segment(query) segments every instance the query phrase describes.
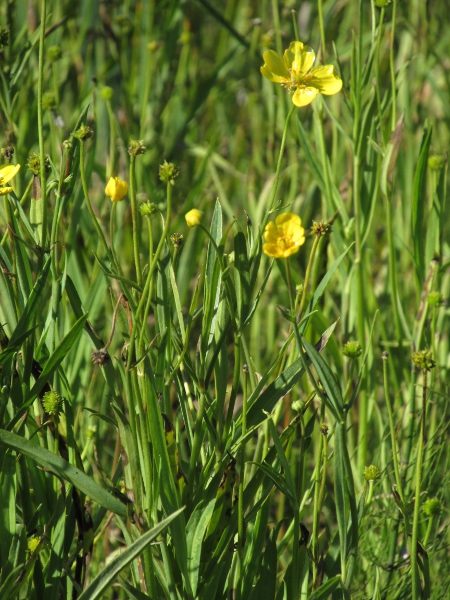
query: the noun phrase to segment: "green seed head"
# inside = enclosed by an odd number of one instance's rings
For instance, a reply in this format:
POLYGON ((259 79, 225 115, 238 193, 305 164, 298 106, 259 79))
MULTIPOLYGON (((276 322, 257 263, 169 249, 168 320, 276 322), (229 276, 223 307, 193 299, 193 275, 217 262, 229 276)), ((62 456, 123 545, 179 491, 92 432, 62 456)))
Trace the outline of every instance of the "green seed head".
POLYGON ((373 481, 380 478, 381 474, 379 468, 373 465, 369 465, 371 466, 365 468, 363 472, 363 476, 366 481, 373 481))
POLYGON ((437 291, 433 291, 435 292, 430 292, 427 297, 427 302, 430 307, 437 308, 443 305, 444 303, 444 299, 443 295, 439 292, 437 291))
POLYGON ((158 208, 157 208, 156 204, 153 203, 149 201, 142 203, 139 208, 140 211, 143 216, 147 216, 147 217, 157 212, 158 208))
POLYGON ((93 137, 94 132, 93 132, 92 128, 86 125, 82 125, 78 130, 73 133, 74 137, 81 141, 85 141, 90 138, 93 137))
POLYGON ((45 393, 43 399, 43 404, 45 411, 49 414, 54 416, 58 416, 63 406, 63 400, 59 393, 54 390, 45 393))
POLYGON ((431 516, 435 516, 439 514, 441 510, 441 502, 436 498, 429 498, 423 505, 423 511, 426 515, 431 516))
POLYGON ((104 86, 101 90, 100 93, 101 98, 105 100, 109 100, 113 98, 114 92, 112 88, 108 86, 104 86))
MULTIPOLYGON (((27 168, 32 174, 36 176, 40 175, 40 155, 36 153, 31 153, 28 158, 27 164, 27 168)), ((50 159, 49 155, 45 155, 45 173, 48 175, 51 171, 51 166, 50 159)))
POLYGON ((178 233, 173 233, 170 238, 175 248, 181 248, 183 244, 183 235, 178 233))
POLYGON ((144 144, 143 140, 130 140, 128 148, 128 152, 130 156, 136 156, 140 154, 144 154, 147 150, 145 145, 144 144))
POLYGON ((60 46, 55 45, 50 47, 49 47, 47 51, 47 57, 49 61, 54 62, 60 59, 62 55, 62 51, 60 47, 60 46))
POLYGON ((344 345, 343 350, 343 354, 349 358, 351 359, 355 359, 359 357, 362 353, 362 349, 361 344, 357 341, 349 341, 344 345))
POLYGON ((414 365, 419 369, 423 371, 430 371, 436 364, 432 356, 432 352, 428 349, 424 349, 413 353, 412 358, 414 365))
POLYGON ((179 175, 179 170, 173 163, 169 163, 165 161, 159 168, 159 176, 161 181, 169 183, 174 186, 175 180, 179 175))
POLYGON ((328 223, 323 221, 318 222, 314 221, 313 222, 311 229, 311 233, 316 235, 319 237, 321 237, 331 233, 332 229, 332 225, 328 223))

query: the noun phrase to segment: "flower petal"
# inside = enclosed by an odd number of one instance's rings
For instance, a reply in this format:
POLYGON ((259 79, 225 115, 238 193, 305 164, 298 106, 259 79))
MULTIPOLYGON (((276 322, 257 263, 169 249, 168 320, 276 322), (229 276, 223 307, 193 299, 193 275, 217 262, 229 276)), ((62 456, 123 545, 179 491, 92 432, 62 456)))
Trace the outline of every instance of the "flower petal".
POLYGON ((292 97, 292 101, 296 106, 301 107, 308 105, 312 102, 319 92, 318 88, 312 87, 308 87, 304 86, 297 89, 292 97))
POLYGON ((265 243, 267 244, 263 244, 263 251, 267 256, 275 258, 280 258, 284 256, 283 252, 279 246, 275 243, 265 243))
POLYGON ((334 71, 334 65, 325 65, 314 68, 308 75, 307 80, 308 85, 314 87, 321 93, 325 95, 333 95, 340 91, 342 87, 342 81, 338 75, 334 71))
POLYGON ((295 79, 299 82, 303 77, 311 68, 315 61, 315 54, 312 48, 309 47, 300 42, 296 41, 290 44, 289 49, 285 51, 283 59, 285 64, 288 69, 292 69, 295 79))
POLYGON ((294 254, 299 251, 300 247, 300 244, 296 245, 295 245, 288 247, 282 252, 282 256, 286 258, 294 254))
POLYGON ((285 224, 290 223, 294 224, 294 226, 300 226, 301 224, 301 218, 297 215, 294 213, 284 213, 279 215, 278 215, 275 220, 277 226, 280 227, 280 226, 285 224))
POLYGON ((285 66, 282 59, 276 52, 272 50, 267 50, 263 55, 265 63, 260 70, 264 77, 273 82, 278 83, 284 83, 290 80, 290 76, 288 71, 285 66))
POLYGON ((7 194, 13 191, 13 189, 14 188, 5 186, 6 187, 0 187, 0 196, 6 195, 7 194))
POLYGON ((276 244, 277 241, 279 236, 278 230, 276 226, 273 222, 269 222, 266 226, 264 233, 264 237, 265 241, 271 244, 276 244))
POLYGON ((16 165, 9 164, 5 164, 0 166, 0 183, 3 184, 8 182, 16 175, 20 168, 20 164, 16 165))

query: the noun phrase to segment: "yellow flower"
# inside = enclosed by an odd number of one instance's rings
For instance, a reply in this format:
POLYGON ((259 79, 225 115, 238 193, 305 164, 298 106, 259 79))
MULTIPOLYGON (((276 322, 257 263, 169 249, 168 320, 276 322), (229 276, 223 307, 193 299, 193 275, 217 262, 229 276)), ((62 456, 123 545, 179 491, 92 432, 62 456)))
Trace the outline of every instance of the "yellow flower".
POLYGON ((263 56, 265 63, 261 68, 261 73, 269 80, 275 83, 279 83, 293 93, 292 101, 296 106, 301 107, 310 104, 319 93, 326 95, 334 95, 342 89, 342 80, 335 74, 333 65, 327 65, 311 68, 315 60, 314 50, 298 41, 290 43, 289 49, 284 52, 283 58, 273 50, 266 51, 263 56))
POLYGON ((264 253, 268 256, 276 258, 285 258, 290 256, 298 251, 301 245, 305 244, 305 231, 301 224, 301 219, 298 215, 291 213, 287 213, 276 216, 275 222, 269 222, 265 228, 264 237, 266 242, 263 246, 264 253))
POLYGON ((117 177, 110 177, 105 189, 105 194, 110 197, 113 202, 122 200, 126 195, 128 190, 128 186, 127 182, 122 180, 117 177))
POLYGON ((6 164, 0 166, 0 196, 5 195, 11 192, 13 188, 9 186, 3 185, 7 183, 16 175, 20 168, 20 164, 16 165, 6 164))
POLYGON ((189 227, 193 227, 197 226, 201 223, 201 219, 203 215, 203 212, 198 210, 199 209, 193 209, 186 213, 185 218, 186 222, 189 227))

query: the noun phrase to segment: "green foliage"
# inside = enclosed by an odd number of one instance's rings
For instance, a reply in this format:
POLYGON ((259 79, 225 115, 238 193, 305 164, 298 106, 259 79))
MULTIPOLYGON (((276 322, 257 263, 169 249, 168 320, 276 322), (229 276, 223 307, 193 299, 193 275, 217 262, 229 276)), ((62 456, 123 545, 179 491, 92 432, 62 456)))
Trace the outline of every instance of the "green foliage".
POLYGON ((355 3, 233 2, 124 2, 18 2, 0 5, 0 122, 1 168, 21 163, 18 174, 0 183, 0 596, 1 600, 50 598, 285 599, 445 598, 448 594, 449 495, 448 452, 450 241, 446 150, 450 141, 448 54, 449 34, 437 3, 375 1, 355 3), (333 65, 343 80, 342 92, 295 109, 288 90, 261 77, 262 56, 269 48, 281 54, 296 38, 315 49, 319 63, 333 65), (307 241, 290 259, 271 259, 261 252, 265 225, 282 211, 300 214, 307 241), (125 198, 111 202, 104 189, 111 177, 119 177, 125 198), (193 209, 200 211, 188 226, 183 216, 193 209))

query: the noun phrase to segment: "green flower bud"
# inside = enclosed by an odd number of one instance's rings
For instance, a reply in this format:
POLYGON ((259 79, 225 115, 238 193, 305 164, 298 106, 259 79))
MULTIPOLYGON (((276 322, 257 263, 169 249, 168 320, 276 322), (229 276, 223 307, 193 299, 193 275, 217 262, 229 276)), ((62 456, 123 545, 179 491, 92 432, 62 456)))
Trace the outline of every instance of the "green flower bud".
POLYGON ((42 98, 42 102, 43 110, 50 110, 55 108, 56 106, 56 100, 54 94, 51 92, 45 92, 42 98))
POLYGON ((428 159, 428 167, 432 170, 438 171, 442 169, 444 167, 446 160, 445 156, 441 155, 431 155, 428 159))
POLYGON ((114 92, 112 88, 108 86, 104 86, 101 90, 100 93, 101 98, 105 100, 109 100, 113 98, 114 92))
POLYGON ((62 55, 62 51, 60 47, 60 46, 55 45, 50 47, 49 47, 47 51, 47 57, 49 61, 54 62, 60 59, 62 55))

